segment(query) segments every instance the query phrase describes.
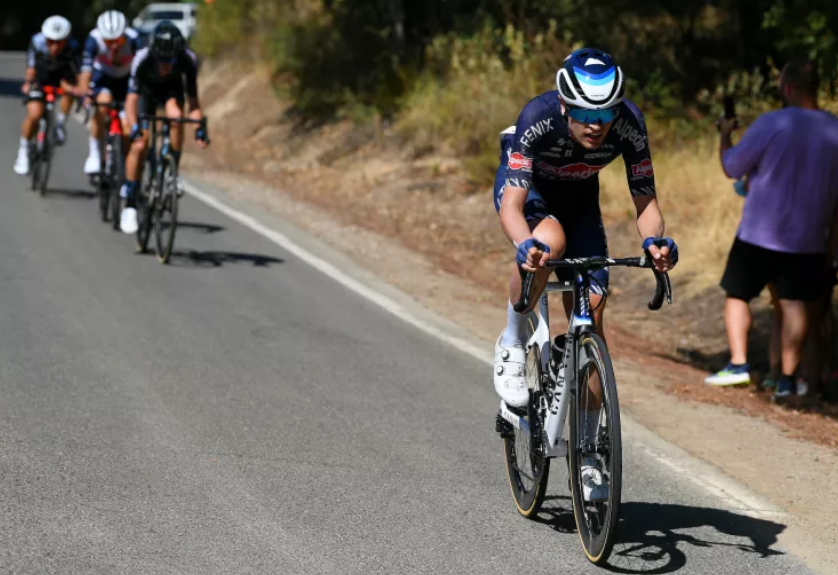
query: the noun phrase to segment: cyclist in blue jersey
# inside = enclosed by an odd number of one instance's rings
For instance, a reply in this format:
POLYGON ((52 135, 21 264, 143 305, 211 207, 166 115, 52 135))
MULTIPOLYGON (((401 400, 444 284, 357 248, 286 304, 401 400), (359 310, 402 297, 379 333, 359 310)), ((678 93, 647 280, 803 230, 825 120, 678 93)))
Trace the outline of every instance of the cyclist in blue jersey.
MULTIPOLYGON (((501 134, 501 158, 494 190, 494 202, 504 232, 517 248, 516 263, 511 276, 507 326, 496 342, 494 376, 495 390, 508 405, 518 407, 526 405, 530 396, 525 381, 525 344, 527 337, 527 316, 514 311, 512 304, 519 297, 521 284, 518 266, 536 274, 532 300, 534 307, 547 283, 551 271, 544 267, 548 259, 607 256, 606 238, 600 211, 598 172, 621 155, 624 159, 629 190, 636 209, 638 231, 658 270, 667 271, 677 263, 678 250, 671 238, 664 238, 664 222, 656 197, 654 175, 645 122, 639 108, 624 97, 625 77, 610 55, 599 49, 583 48, 569 55, 556 75, 557 89, 537 96, 524 107, 516 124, 501 134), (657 248, 654 241, 666 239, 666 247, 657 248)), ((593 275, 591 299, 597 330, 602 335, 604 306, 609 280, 608 269, 602 269, 593 275)), ((564 304, 567 314, 572 308, 572 294, 566 292, 564 304)))
POLYGON ((79 70, 80 48, 78 44, 71 36, 71 24, 66 18, 56 15, 48 17, 43 23, 41 32, 32 37, 27 54, 25 79, 21 89, 27 100, 27 115, 22 124, 20 145, 13 171, 19 175, 27 175, 29 171, 29 141, 35 134, 39 120, 44 114, 46 97, 43 88, 61 88, 64 92, 56 113, 54 129, 56 143, 60 145, 64 143, 66 136, 65 123, 75 95, 80 93, 76 87, 79 70))
MULTIPOLYGON (((95 103, 106 104, 113 102, 124 102, 127 94, 132 63, 138 48, 138 33, 127 26, 126 16, 117 10, 108 10, 99 16, 96 28, 90 32, 84 45, 81 72, 79 79, 80 88, 87 94, 89 89, 95 103)), ((101 161, 100 146, 105 132, 104 121, 104 111, 96 106, 90 126, 90 148, 89 155, 84 165, 84 172, 89 175, 99 173, 101 161)), ((130 130, 130 126, 124 126, 125 133, 130 130)))

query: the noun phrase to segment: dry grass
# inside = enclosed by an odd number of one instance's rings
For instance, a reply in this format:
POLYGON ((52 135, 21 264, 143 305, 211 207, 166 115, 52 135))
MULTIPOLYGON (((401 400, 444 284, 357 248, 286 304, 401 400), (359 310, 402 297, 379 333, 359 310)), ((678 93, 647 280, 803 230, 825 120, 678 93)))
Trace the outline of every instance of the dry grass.
MULTIPOLYGON (((683 295, 693 295, 702 289, 717 282, 721 274, 741 214, 743 199, 734 193, 731 181, 723 174, 718 157, 718 144, 714 133, 695 142, 691 146, 672 149, 653 150, 653 156, 658 196, 667 224, 667 234, 675 238, 682 256, 678 276, 689 279, 682 288, 688 290, 683 295)), ((635 217, 627 198, 628 194, 624 166, 619 160, 601 172, 601 206, 606 219, 613 222, 635 217)))

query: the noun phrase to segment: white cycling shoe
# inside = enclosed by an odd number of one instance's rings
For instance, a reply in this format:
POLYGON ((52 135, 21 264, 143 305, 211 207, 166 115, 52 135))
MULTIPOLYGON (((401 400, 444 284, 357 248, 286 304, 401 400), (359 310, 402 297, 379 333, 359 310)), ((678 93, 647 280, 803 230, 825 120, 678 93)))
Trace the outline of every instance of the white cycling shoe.
POLYGON ((101 165, 101 157, 97 154, 90 154, 87 158, 84 165, 84 173, 87 175, 94 175, 100 173, 101 165))
POLYGON ((529 393, 526 383, 525 373, 526 355, 524 347, 500 347, 502 335, 496 341, 494 367, 494 383, 496 391, 507 405, 513 407, 521 407, 526 406, 529 400, 529 393))
POLYGON ((583 499, 588 502, 604 502, 608 500, 609 492, 609 488, 602 473, 598 468, 596 459, 592 457, 584 457, 581 469, 581 477, 582 483, 583 499))
POLYGON ((121 213, 120 226, 122 232, 129 235, 136 233, 138 230, 137 210, 132 207, 124 207, 121 213))
POLYGON ((14 171, 17 175, 24 176, 28 175, 30 169, 29 154, 28 150, 21 148, 18 153, 14 166, 14 171))

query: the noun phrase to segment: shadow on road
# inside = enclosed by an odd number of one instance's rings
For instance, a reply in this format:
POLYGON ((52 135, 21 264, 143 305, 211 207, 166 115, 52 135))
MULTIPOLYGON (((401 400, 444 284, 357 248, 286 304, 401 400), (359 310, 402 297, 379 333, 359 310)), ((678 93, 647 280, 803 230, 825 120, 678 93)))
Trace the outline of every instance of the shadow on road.
MULTIPOLYGON (((260 254, 254 254, 224 251, 212 251, 182 250, 184 251, 173 251, 169 264, 173 267, 216 268, 228 264, 247 264, 253 267, 262 267, 266 268, 273 264, 282 264, 286 260, 260 254)), ((153 254, 153 248, 148 252, 153 254)))
POLYGON ((188 222, 178 221, 178 228, 182 228, 191 229, 203 234, 212 234, 226 230, 226 227, 218 225, 198 222, 188 222))
MULTIPOLYGON (((615 573, 652 575, 673 573, 685 570, 689 561, 688 553, 689 547, 708 548, 730 548, 762 558, 785 554, 772 548, 777 543, 778 537, 786 528, 784 524, 718 509, 671 504, 629 502, 622 505, 618 539, 606 569, 615 573), (726 537, 717 539, 707 534, 707 526, 726 537), (737 538, 741 541, 729 541, 730 537, 737 538)), ((560 533, 577 533, 570 498, 566 496, 548 497, 536 521, 545 524, 560 533)))
POLYGON ((46 193, 47 197, 52 196, 56 196, 74 199, 91 199, 95 198, 99 195, 95 190, 85 189, 60 189, 62 188, 53 189, 48 187, 46 193))
POLYGON ((23 77, 21 74, 21 78, 17 79, 0 78, 0 97, 16 97, 22 101, 23 95, 21 92, 21 87, 23 83, 23 77))

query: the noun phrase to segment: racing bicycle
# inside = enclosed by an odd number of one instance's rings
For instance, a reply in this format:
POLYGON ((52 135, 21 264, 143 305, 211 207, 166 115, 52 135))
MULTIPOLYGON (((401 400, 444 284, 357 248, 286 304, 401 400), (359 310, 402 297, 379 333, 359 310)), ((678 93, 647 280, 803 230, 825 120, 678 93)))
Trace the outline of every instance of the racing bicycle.
MULTIPOLYGON (((648 250, 644 257, 619 259, 597 257, 547 261, 546 267, 573 271, 573 281, 550 282, 535 309, 529 315, 530 336, 526 345, 526 379, 530 397, 526 407, 515 408, 502 401, 495 426, 504 443, 506 469, 514 501, 520 514, 533 519, 538 513, 544 500, 551 458, 566 457, 574 517, 584 552, 591 563, 601 564, 607 561, 614 544, 620 504, 622 481, 622 453, 620 415, 614 371, 606 343, 596 332, 589 294, 593 273, 604 268, 618 266, 652 268, 657 282, 655 293, 648 306, 651 310, 661 309, 664 298, 671 304, 671 285, 667 274, 655 271, 648 250), (547 291, 573 292, 573 303, 567 333, 550 340, 547 291), (583 466, 594 470, 608 487, 607 498, 589 502, 584 499, 583 466), (566 422, 570 433, 565 433, 566 422)), ((529 308, 534 275, 520 270, 522 278, 521 297, 514 307, 520 313, 529 308)))
POLYGON ((40 192, 41 196, 45 195, 51 168, 52 158, 54 151, 53 117, 56 98, 62 97, 64 93, 63 88, 50 86, 36 87, 31 89, 25 102, 43 99, 45 103, 45 110, 38 122, 38 127, 35 139, 29 147, 31 174, 31 190, 40 192))

